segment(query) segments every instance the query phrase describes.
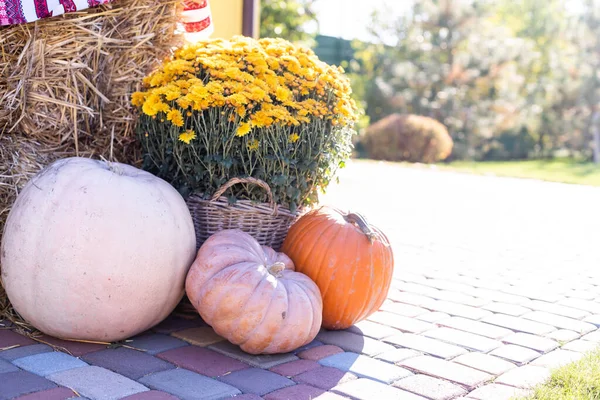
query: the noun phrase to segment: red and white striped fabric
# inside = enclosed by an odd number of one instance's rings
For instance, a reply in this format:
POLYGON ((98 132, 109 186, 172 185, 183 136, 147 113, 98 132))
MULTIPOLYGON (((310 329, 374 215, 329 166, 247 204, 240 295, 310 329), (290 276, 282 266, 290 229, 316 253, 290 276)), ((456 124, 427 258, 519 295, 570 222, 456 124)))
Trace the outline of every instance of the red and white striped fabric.
POLYGON ((110 0, 0 0, 0 25, 8 25, 21 24, 35 21, 40 19, 52 17, 75 11, 97 6, 112 1, 110 0))
MULTIPOLYGON (((22 24, 77 11, 118 0, 0 0, 0 26, 22 24)), ((186 38, 189 40, 195 40, 209 37, 212 33, 214 29, 208 0, 183 0, 183 9, 181 21, 185 29, 186 38)))

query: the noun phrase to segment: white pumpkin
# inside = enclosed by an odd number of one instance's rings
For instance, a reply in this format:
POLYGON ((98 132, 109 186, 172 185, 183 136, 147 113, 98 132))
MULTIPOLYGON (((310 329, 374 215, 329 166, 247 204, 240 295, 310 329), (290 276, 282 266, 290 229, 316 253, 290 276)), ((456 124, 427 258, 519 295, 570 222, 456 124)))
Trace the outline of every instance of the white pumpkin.
POLYGON ((74 157, 56 161, 33 178, 20 193, 7 219, 1 249, 2 280, 10 301, 23 318, 43 332, 59 338, 104 341, 118 341, 144 331, 165 319, 183 297, 186 274, 195 257, 195 233, 191 216, 181 195, 165 181, 151 174, 128 165, 74 157))

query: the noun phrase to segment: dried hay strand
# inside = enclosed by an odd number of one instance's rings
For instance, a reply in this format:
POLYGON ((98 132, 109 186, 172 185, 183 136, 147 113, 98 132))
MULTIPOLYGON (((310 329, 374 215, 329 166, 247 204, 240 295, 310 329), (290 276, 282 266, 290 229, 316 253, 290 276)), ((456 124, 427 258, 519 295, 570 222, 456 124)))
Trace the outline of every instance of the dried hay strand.
MULTIPOLYGON (((95 157, 140 166, 140 153, 134 134, 136 117, 130 103, 131 93, 140 89, 142 79, 168 55, 174 46, 180 45, 183 37, 177 33, 180 0, 120 0, 111 4, 25 25, 0 27, 0 241, 9 211, 18 193, 30 178, 54 160, 70 156, 95 157)), ((34 333, 34 329, 24 321, 12 307, 2 287, 0 278, 0 319, 6 318, 21 329, 34 333)))

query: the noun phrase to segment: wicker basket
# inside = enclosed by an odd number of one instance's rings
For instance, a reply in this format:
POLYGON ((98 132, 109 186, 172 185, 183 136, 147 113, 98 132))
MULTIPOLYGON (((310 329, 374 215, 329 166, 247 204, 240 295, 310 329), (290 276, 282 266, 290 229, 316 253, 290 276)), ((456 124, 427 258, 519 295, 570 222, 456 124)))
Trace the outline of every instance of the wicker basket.
POLYGON ((203 199, 202 195, 194 194, 188 198, 187 205, 191 213, 196 233, 197 249, 212 235, 222 230, 231 229, 239 229, 251 235, 262 245, 268 246, 278 251, 282 244, 290 227, 302 212, 293 213, 287 208, 279 206, 274 203, 269 185, 264 181, 254 178, 232 178, 217 190, 210 200, 203 199), (232 186, 239 183, 248 183, 260 186, 267 192, 269 203, 258 203, 247 200, 239 200, 234 205, 229 204, 227 197, 221 195, 232 186))

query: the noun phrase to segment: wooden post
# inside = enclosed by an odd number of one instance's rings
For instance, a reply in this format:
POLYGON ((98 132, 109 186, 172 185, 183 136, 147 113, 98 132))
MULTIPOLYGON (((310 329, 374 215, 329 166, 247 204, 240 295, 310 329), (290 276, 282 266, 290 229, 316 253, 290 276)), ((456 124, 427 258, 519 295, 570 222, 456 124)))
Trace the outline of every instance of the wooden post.
POLYGON ((600 164, 600 128, 597 126, 600 121, 600 110, 595 110, 592 117, 590 129, 591 129, 594 142, 593 153, 594 164, 600 164))
POLYGON ((242 34, 245 36, 257 38, 259 34, 259 29, 258 31, 259 23, 259 0, 243 0, 243 13, 242 34))

